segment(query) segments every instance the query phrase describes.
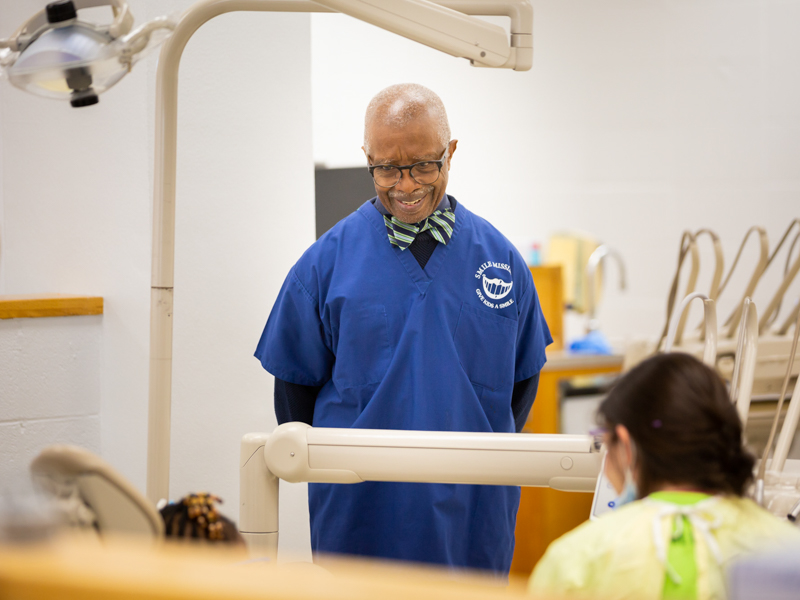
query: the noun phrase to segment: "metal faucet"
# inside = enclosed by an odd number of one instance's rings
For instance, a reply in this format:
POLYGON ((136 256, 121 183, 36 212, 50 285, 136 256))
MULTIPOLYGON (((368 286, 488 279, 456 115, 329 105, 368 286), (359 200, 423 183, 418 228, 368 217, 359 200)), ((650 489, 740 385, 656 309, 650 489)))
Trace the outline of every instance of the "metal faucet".
POLYGON ((597 247, 590 256, 587 265, 587 283, 588 287, 587 300, 587 311, 588 315, 587 334, 599 328, 599 324, 596 318, 595 275, 597 269, 606 257, 613 257, 617 263, 620 276, 620 290, 626 290, 626 273, 624 263, 620 254, 610 246, 604 244, 597 247))

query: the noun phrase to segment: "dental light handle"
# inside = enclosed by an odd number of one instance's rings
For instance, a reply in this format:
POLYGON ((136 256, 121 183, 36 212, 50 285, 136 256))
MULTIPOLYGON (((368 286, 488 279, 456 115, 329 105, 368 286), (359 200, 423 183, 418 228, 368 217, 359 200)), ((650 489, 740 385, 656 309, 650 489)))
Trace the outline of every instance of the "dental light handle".
MULTIPOLYGON (((115 39, 130 32, 132 28, 134 20, 124 0, 72 0, 76 11, 105 6, 110 6, 113 11, 113 21, 108 27, 108 34, 115 39)), ((9 39, 0 41, 0 47, 7 47, 16 52, 24 47, 37 32, 48 24, 46 10, 42 9, 25 22, 9 39)))
POLYGON ((675 343, 679 323, 683 321, 682 317, 691 302, 698 298, 703 300, 704 312, 704 345, 703 362, 711 367, 715 366, 718 339, 717 320, 715 302, 702 292, 695 292, 686 296, 680 305, 676 315, 670 320, 670 324, 665 343, 665 352, 671 352, 675 343))
POLYGON ((240 528, 254 556, 272 556, 277 546, 278 523, 277 478, 292 482, 323 482, 347 484, 374 481, 529 486, 548 487, 563 491, 593 492, 600 469, 600 454, 589 436, 549 434, 516 434, 315 428, 297 422, 281 425, 271 434, 247 434, 242 441, 242 458, 240 476, 240 528))

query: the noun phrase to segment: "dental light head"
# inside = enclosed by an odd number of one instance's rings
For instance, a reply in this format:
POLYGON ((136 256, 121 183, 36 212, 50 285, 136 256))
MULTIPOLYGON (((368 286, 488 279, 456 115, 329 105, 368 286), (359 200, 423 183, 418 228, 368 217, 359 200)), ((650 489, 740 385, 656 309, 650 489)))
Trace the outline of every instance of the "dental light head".
POLYGON ((97 104, 99 94, 114 86, 145 53, 163 41, 175 27, 174 20, 162 17, 133 30, 133 18, 124 0, 60 0, 51 3, 21 26, 9 39, 0 40, 0 71, 14 86, 40 96, 69 101, 74 108, 97 104), (80 20, 78 14, 82 9, 109 6, 113 13, 113 21, 107 25, 98 25, 80 20))

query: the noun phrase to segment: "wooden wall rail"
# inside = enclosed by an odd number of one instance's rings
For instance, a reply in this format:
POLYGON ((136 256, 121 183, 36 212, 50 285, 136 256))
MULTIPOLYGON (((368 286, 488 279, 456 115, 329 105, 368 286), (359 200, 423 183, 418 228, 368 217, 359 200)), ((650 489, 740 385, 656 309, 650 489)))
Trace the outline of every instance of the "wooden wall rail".
POLYGON ((90 296, 58 294, 43 294, 39 295, 0 295, 0 319, 52 317, 103 314, 103 298, 90 296))

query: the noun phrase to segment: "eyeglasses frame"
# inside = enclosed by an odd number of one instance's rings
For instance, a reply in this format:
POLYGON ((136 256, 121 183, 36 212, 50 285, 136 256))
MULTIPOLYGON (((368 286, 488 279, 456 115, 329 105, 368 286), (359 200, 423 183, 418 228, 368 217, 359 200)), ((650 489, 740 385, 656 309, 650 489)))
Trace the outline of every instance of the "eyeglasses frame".
POLYGON ((376 185, 383 188, 390 189, 402 182, 403 170, 408 170, 409 176, 416 183, 420 185, 430 185, 436 182, 440 177, 443 164, 448 157, 450 142, 448 142, 441 159, 435 160, 426 160, 411 164, 402 166, 385 164, 373 165, 368 165, 368 170, 376 185), (436 164, 438 168, 437 178, 433 181, 429 183, 422 183, 416 180, 412 174, 411 169, 416 166, 424 163, 429 163, 436 164), (374 176, 374 170, 379 167, 387 167, 387 165, 400 171, 400 176, 394 184, 390 186, 386 186, 376 183, 374 176))

